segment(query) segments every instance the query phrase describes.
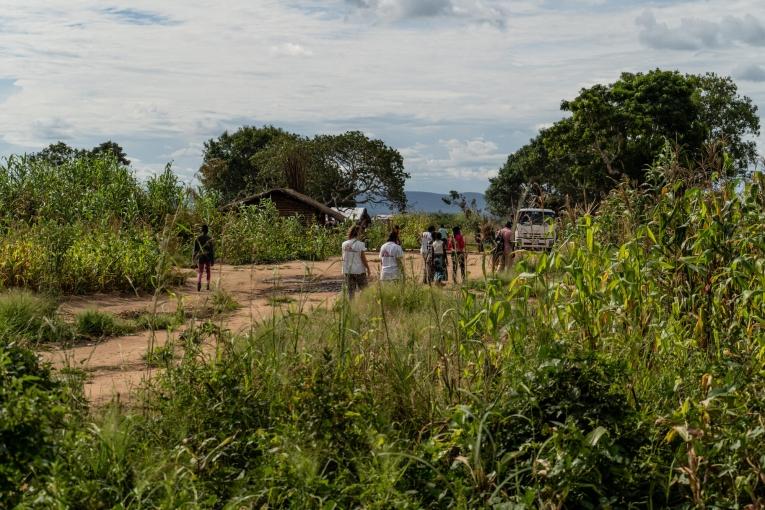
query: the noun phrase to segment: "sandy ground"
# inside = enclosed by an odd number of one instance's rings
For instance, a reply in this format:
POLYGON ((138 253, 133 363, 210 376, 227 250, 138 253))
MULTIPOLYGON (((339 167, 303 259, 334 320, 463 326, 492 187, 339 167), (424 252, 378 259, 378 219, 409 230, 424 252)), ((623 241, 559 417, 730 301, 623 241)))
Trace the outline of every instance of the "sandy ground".
MULTIPOLYGON (((212 288, 221 288, 241 305, 236 311, 215 319, 216 323, 233 332, 244 332, 281 311, 299 306, 306 311, 322 306, 331 306, 340 294, 342 283, 340 259, 334 258, 321 262, 308 262, 298 261, 274 265, 237 266, 219 265, 214 268, 212 288)), ((171 333, 166 331, 145 331, 132 335, 111 338, 99 343, 40 352, 41 356, 56 368, 69 367, 82 369, 86 372, 85 395, 92 404, 103 404, 115 397, 126 401, 135 387, 158 371, 148 365, 143 358, 152 345, 160 346, 182 333, 184 326, 171 333)), ((94 309, 118 315, 127 316, 147 311, 175 312, 180 304, 192 317, 202 316, 202 311, 210 307, 211 292, 196 292, 196 278, 189 278, 185 285, 160 296, 132 296, 104 294, 72 297, 65 300, 60 309, 61 314, 72 317, 83 310, 94 309)), ((408 274, 421 275, 422 263, 419 253, 407 253, 406 266, 408 274)), ((468 258, 468 277, 481 277, 481 256, 471 254, 468 258)), ((369 252, 368 256, 374 280, 379 270, 379 257, 369 252)))

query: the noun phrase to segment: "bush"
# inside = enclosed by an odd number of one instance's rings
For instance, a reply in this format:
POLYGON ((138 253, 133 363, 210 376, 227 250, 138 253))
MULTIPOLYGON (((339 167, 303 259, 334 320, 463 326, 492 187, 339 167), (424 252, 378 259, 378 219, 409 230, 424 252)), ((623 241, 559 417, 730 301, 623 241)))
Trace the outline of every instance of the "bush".
POLYGON ((57 306, 53 300, 44 296, 36 295, 29 291, 13 289, 0 294, 0 342, 18 341, 23 340, 33 342, 45 342, 64 341, 72 338, 72 333, 69 327, 58 318, 55 314, 57 306))
POLYGON ((338 254, 344 237, 342 228, 334 229, 326 228, 315 224, 307 227, 298 216, 282 217, 271 201, 265 201, 257 206, 246 206, 228 214, 223 224, 219 242, 219 257, 232 264, 268 263, 299 259, 314 260, 323 260, 332 255, 338 254))
POLYGON ((135 331, 136 327, 135 324, 122 320, 109 313, 101 312, 97 310, 87 310, 78 314, 76 318, 76 329, 79 336, 95 339, 101 339, 112 336, 124 335, 135 331))
MULTIPOLYGON (((756 174, 748 184, 714 183, 697 188, 658 175, 657 183, 625 195, 624 212, 618 211, 620 197, 611 197, 600 214, 572 217, 560 248, 517 266, 516 271, 459 292, 407 283, 366 288, 355 301, 339 300, 335 307, 277 314, 238 337, 210 321, 187 331, 176 363, 170 361, 142 395, 138 412, 118 411, 88 427, 78 426, 49 473, 32 470, 26 503, 41 501, 57 507, 171 507, 506 508, 741 508, 762 506, 765 438, 763 295, 765 258, 765 177, 756 174)), ((271 231, 261 237, 279 243, 271 231)))
POLYGON ((175 358, 175 349, 173 343, 169 341, 167 343, 161 346, 157 346, 145 353, 144 358, 147 364, 152 367, 167 367, 175 358))
POLYGON ((234 311, 240 307, 240 304, 228 293, 222 289, 216 289, 213 293, 211 299, 214 313, 220 314, 234 311))
POLYGON ((122 291, 153 290, 164 285, 171 266, 173 243, 165 240, 161 249, 159 238, 173 236, 174 229, 162 229, 172 207, 183 209, 187 206, 181 187, 168 170, 150 181, 144 189, 130 170, 110 156, 99 157, 87 156, 56 164, 46 159, 10 157, 0 168, 0 202, 9 206, 0 213, 0 287, 27 287, 32 289, 79 293, 116 290, 122 291))
POLYGON ((36 476, 46 472, 48 465, 55 456, 57 434, 64 428, 67 409, 64 388, 52 380, 49 369, 39 363, 36 354, 13 343, 0 342, 0 507, 11 508, 18 501, 26 485, 33 482, 36 476))
POLYGON ((182 308, 180 310, 181 314, 177 313, 166 313, 162 312, 158 313, 144 313, 138 316, 135 321, 136 327, 143 329, 160 330, 166 330, 177 326, 183 324, 184 320, 182 308))
POLYGON ((155 237, 147 230, 134 232, 126 231, 117 232, 110 230, 82 232, 64 254, 61 270, 60 287, 65 290, 76 293, 82 293, 109 290, 125 290, 152 289, 161 282, 163 271, 160 262, 162 258, 155 237))

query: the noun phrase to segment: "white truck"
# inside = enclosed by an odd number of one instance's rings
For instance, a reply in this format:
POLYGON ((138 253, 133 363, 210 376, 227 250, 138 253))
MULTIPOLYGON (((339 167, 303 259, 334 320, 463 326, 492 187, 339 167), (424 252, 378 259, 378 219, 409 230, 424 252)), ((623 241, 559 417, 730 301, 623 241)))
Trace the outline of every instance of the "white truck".
POLYGON ((556 240, 556 215, 554 211, 549 209, 531 208, 525 208, 518 211, 517 220, 515 227, 515 249, 519 250, 523 249, 528 250, 551 250, 556 240))

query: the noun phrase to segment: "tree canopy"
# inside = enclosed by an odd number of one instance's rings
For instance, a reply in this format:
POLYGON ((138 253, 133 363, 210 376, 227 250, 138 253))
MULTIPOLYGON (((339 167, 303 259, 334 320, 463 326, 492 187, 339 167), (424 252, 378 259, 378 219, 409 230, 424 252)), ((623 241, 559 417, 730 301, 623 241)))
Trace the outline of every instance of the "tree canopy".
POLYGON ((254 158, 258 153, 268 147, 271 142, 277 139, 292 135, 271 125, 261 127, 243 126, 233 133, 226 131, 216 139, 211 139, 204 143, 203 160, 200 170, 201 180, 205 188, 218 191, 224 198, 229 200, 248 193, 254 191, 261 172, 261 166, 258 160, 254 158))
POLYGON ((103 155, 108 154, 112 155, 118 163, 125 166, 129 166, 131 162, 127 159, 125 151, 118 143, 109 140, 94 147, 91 150, 74 148, 61 141, 51 144, 45 148, 38 152, 30 155, 31 159, 44 160, 58 166, 74 160, 89 156, 97 158, 103 155))
POLYGON ((205 143, 204 159, 200 170, 204 187, 217 191, 227 200, 279 186, 288 186, 331 206, 352 206, 358 202, 389 203, 402 210, 406 205, 405 182, 409 176, 404 170, 403 159, 397 150, 387 146, 383 141, 370 138, 356 130, 337 135, 318 135, 312 138, 303 137, 271 126, 261 128, 243 127, 232 134, 226 132, 217 139, 212 139, 205 143))
POLYGON ((758 135, 760 127, 756 107, 748 97, 740 96, 735 83, 729 78, 713 74, 699 75, 684 75, 678 72, 656 70, 646 73, 624 73, 615 83, 582 89, 575 99, 561 102, 561 109, 571 115, 543 130, 527 144, 509 156, 496 178, 491 179, 487 194, 488 205, 495 214, 505 214, 515 207, 524 189, 534 188, 544 193, 549 205, 560 204, 567 198, 574 202, 590 202, 598 199, 624 179, 638 184, 645 179, 647 170, 668 143, 676 145, 687 160, 698 159, 707 143, 719 143, 730 156, 730 176, 743 174, 757 159, 756 147, 752 137, 758 135))

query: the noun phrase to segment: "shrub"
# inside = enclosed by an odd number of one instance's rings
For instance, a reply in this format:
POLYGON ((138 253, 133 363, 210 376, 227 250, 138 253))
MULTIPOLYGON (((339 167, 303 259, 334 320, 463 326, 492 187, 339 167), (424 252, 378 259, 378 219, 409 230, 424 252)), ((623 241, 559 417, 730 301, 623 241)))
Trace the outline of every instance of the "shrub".
MULTIPOLYGON (((183 316, 176 313, 148 313, 148 312, 140 315, 136 318, 135 323, 138 328, 157 330, 164 330, 172 328, 181 324, 184 322, 183 316)), ((181 309, 181 315, 184 310, 181 309)))
POLYGON ((128 168, 111 157, 84 156, 56 164, 46 159, 12 157, 0 166, 0 203, 9 205, 0 214, 0 287, 17 287, 78 293, 117 290, 124 291, 153 290, 164 284, 172 262, 172 254, 167 251, 175 246, 165 238, 161 249, 159 238, 172 236, 175 230, 162 228, 171 207, 183 209, 187 206, 181 187, 168 169, 143 187, 128 168), (154 229, 161 230, 161 236, 156 235, 154 229))
POLYGON ((109 290, 125 290, 152 289, 159 285, 163 276, 169 268, 163 268, 161 264, 162 258, 159 247, 153 235, 149 230, 129 231, 115 231, 110 229, 84 230, 68 248, 63 255, 59 285, 64 290, 76 293, 82 293, 109 290))
POLYGON ((217 289, 213 292, 211 300, 214 312, 219 314, 233 311, 239 308, 240 304, 228 293, 222 289, 217 289))
POLYGON ((147 228, 120 229, 107 224, 89 226, 79 223, 65 227, 47 223, 28 227, 17 224, 0 237, 0 286, 21 286, 39 290, 49 290, 79 293, 114 290, 132 291, 153 289, 160 285, 169 274, 171 259, 163 257, 155 236, 147 228))
POLYGON ((161 346, 157 346, 145 353, 144 358, 147 364, 152 367, 166 367, 175 359, 175 350, 172 342, 168 341, 167 343, 161 346))
POLYGON ((27 229, 22 227, 14 230, 9 230, 0 240, 0 288, 7 287, 26 287, 34 289, 44 288, 50 277, 50 269, 46 255, 48 247, 34 239, 34 235, 27 229))
POLYGON ((33 342, 50 342, 71 340, 72 336, 71 329, 55 315, 57 305, 52 299, 24 290, 13 289, 0 294, 0 342, 22 340, 33 342))
POLYGON ((81 336, 96 339, 100 339, 112 336, 117 336, 127 334, 132 332, 136 329, 134 324, 120 319, 111 314, 94 310, 87 310, 78 314, 76 318, 76 325, 77 333, 81 336))
POLYGON ((256 206, 243 207, 228 214, 222 227, 219 244, 219 256, 228 262, 234 264, 265 263, 299 259, 322 260, 331 255, 338 254, 343 240, 342 228, 335 229, 327 228, 315 224, 306 227, 301 218, 296 216, 284 217, 280 216, 275 206, 268 200, 256 206))
POLYGON ((0 507, 11 508, 18 501, 27 483, 45 471, 55 455, 56 437, 64 425, 67 408, 62 386, 52 380, 49 368, 40 364, 35 353, 12 343, 0 341, 0 446, 0 507))

